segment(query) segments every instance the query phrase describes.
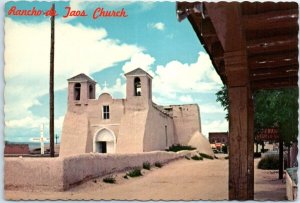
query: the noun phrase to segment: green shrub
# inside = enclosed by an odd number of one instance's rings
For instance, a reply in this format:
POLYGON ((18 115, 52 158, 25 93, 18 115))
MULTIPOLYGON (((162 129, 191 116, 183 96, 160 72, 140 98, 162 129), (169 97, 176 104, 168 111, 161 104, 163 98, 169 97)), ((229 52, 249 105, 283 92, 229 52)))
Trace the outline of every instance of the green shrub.
POLYGON ((258 169, 272 170, 279 169, 279 158, 278 156, 274 156, 270 155, 272 156, 266 156, 259 161, 258 165, 258 169))
POLYGON ((136 168, 126 173, 126 176, 133 177, 135 177, 142 176, 141 169, 140 168, 136 168))
POLYGON ((207 159, 215 159, 213 157, 204 153, 199 153, 200 156, 207 159))
POLYGON ((203 160, 203 157, 195 155, 191 157, 191 159, 196 160, 203 160))
POLYGON ((115 177, 113 176, 109 176, 104 178, 103 177, 103 182, 112 184, 116 183, 115 177))
POLYGON ((159 162, 155 162, 154 166, 155 164, 155 167, 161 168, 162 166, 163 165, 159 162))
POLYGON ((170 148, 165 151, 169 151, 176 152, 183 150, 193 150, 197 149, 191 146, 184 146, 179 144, 177 145, 173 145, 169 147, 170 148))
POLYGON ((143 165, 143 169, 150 170, 151 166, 152 165, 148 162, 144 162, 143 165))
POLYGON ((222 152, 226 154, 227 154, 228 149, 227 145, 223 145, 221 149, 222 152))

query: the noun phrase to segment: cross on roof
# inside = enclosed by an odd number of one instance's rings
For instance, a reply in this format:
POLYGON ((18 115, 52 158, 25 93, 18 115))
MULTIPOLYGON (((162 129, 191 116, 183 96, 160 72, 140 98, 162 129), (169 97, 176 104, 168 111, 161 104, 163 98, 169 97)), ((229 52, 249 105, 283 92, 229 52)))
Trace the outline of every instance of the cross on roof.
POLYGON ((103 91, 107 91, 108 90, 107 86, 108 86, 107 82, 105 81, 103 85, 104 87, 103 86, 103 91))

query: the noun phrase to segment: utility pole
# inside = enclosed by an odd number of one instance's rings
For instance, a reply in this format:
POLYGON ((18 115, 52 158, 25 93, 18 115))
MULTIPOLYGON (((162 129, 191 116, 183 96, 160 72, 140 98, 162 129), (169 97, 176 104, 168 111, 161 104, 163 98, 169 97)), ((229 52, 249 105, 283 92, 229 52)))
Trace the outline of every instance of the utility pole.
POLYGON ((55 154, 54 149, 54 55, 55 35, 55 11, 54 13, 55 8, 55 4, 53 2, 52 6, 51 11, 52 9, 51 22, 51 39, 50 58, 50 78, 49 82, 50 84, 49 91, 50 99, 49 103, 50 111, 49 113, 50 119, 49 133, 50 137, 50 156, 53 157, 54 157, 55 154))

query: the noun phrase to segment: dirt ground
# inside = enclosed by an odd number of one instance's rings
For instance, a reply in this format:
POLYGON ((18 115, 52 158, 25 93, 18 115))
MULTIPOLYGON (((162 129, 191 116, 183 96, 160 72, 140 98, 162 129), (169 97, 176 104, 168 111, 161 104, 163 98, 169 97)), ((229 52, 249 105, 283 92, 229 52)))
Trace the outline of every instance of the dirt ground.
MULTIPOLYGON (((146 170, 142 170, 143 176, 134 178, 124 179, 125 172, 123 173, 115 174, 117 184, 109 184, 102 181, 103 178, 99 178, 89 181, 67 191, 61 192, 29 191, 13 191, 5 190, 4 195, 7 200, 62 200, 226 200, 228 197, 228 160, 221 159, 198 161, 182 159, 177 161, 172 162, 160 168, 153 167, 150 171, 146 170)), ((255 169, 255 200, 285 200, 285 184, 280 180, 278 180, 278 173, 274 171, 265 171, 255 169)), ((255 165, 257 164, 257 160, 255 160, 255 165)))

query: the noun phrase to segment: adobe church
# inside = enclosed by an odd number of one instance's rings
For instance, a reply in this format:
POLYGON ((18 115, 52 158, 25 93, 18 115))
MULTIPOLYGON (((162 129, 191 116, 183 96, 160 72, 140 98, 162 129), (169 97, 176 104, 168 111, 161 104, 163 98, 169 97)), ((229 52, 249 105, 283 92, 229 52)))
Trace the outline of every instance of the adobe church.
POLYGON ((109 93, 103 92, 97 99, 95 96, 95 88, 96 82, 84 74, 80 74, 72 78, 68 79, 68 108, 64 119, 60 151, 60 156, 65 156, 92 152, 105 153, 131 153, 164 150, 173 144, 190 145, 195 147, 200 151, 213 155, 209 142, 201 133, 201 125, 199 108, 197 104, 182 105, 160 106, 152 102, 152 77, 142 69, 138 68, 125 74, 126 78, 126 99, 114 99, 109 93))

